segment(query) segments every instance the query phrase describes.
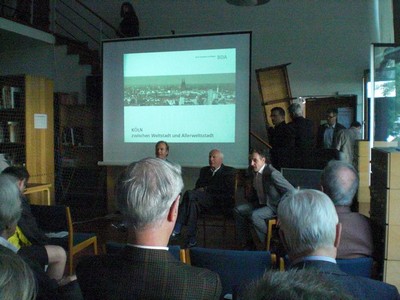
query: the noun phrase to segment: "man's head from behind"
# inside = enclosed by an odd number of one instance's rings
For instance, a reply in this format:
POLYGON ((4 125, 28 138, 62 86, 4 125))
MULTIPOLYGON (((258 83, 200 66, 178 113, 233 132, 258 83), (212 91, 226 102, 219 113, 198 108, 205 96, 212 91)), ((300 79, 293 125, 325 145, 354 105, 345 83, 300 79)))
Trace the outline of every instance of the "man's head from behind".
POLYGON ((25 167, 11 166, 6 168, 2 171, 2 174, 7 174, 12 176, 18 179, 18 181, 17 183, 20 190, 22 192, 24 191, 28 182, 30 176, 29 173, 25 167))
POLYGON ((293 103, 288 107, 288 111, 291 117, 293 118, 297 117, 301 117, 302 115, 302 108, 300 104, 298 103, 293 103))
POLYGON ((359 183, 359 177, 357 172, 352 165, 342 161, 332 160, 327 165, 324 169, 321 176, 321 185, 324 193, 328 195, 336 206, 351 206, 354 197, 357 191, 359 183))
POLYGON ((136 230, 140 230, 161 225, 168 214, 171 207, 175 200, 179 199, 179 195, 183 187, 183 183, 181 175, 181 170, 179 166, 171 164, 163 160, 155 158, 147 158, 129 165, 120 178, 116 189, 119 208, 124 215, 128 227, 136 230))
POLYGON ((21 214, 21 208, 20 193, 17 186, 17 181, 15 177, 8 175, 4 174, 0 174, 0 233, 3 237, 7 238, 13 234, 15 230, 17 223, 20 218, 21 214))
POLYGON ((284 195, 278 207, 278 218, 280 222, 281 237, 286 247, 291 260, 310 255, 314 255, 324 253, 325 256, 335 257, 340 235, 340 227, 338 224, 338 217, 334 205, 327 195, 317 190, 305 189, 303 190, 295 190, 284 195))

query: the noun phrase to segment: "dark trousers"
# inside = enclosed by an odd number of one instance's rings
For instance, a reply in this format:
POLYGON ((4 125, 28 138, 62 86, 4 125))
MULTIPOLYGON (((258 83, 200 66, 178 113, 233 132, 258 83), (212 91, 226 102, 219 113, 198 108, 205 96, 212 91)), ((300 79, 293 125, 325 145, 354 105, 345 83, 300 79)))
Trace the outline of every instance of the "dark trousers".
POLYGON ((203 212, 208 210, 215 206, 214 197, 210 194, 205 191, 199 190, 191 190, 185 192, 182 202, 179 207, 177 223, 182 224, 188 225, 188 238, 196 237, 197 231, 197 224, 198 216, 203 212))

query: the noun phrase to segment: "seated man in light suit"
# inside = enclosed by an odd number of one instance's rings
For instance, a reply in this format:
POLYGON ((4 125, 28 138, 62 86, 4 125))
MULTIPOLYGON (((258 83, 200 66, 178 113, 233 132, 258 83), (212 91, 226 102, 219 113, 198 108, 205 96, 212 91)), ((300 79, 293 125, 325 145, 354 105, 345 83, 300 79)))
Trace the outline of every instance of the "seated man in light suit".
POLYGON ((241 204, 234 208, 234 214, 238 238, 241 247, 246 250, 254 249, 254 246, 249 229, 249 222, 251 221, 262 244, 265 245, 265 239, 267 232, 267 226, 266 221, 276 216, 277 208, 281 198, 286 192, 295 189, 282 175, 279 171, 274 168, 271 164, 267 162, 267 152, 259 149, 253 149, 250 154, 251 168, 249 179, 251 186, 250 191, 247 196, 248 203, 241 204))
POLYGON ((198 217, 201 212, 214 209, 222 209, 226 206, 231 204, 234 191, 235 169, 223 164, 223 153, 216 149, 212 149, 209 154, 209 166, 203 167, 200 171, 200 175, 195 185, 195 189, 185 192, 182 203, 179 207, 179 213, 177 222, 173 232, 172 237, 180 234, 182 225, 183 223, 188 225, 187 241, 185 247, 188 248, 196 245, 197 223, 198 217))
POLYGON ((119 180, 116 191, 119 208, 123 214, 128 230, 128 242, 125 248, 117 255, 92 256, 84 258, 77 266, 77 274, 85 299, 219 299, 222 290, 220 280, 217 274, 205 269, 189 266, 175 259, 168 250, 167 244, 177 218, 180 194, 183 184, 180 168, 163 160, 155 158, 146 158, 129 166, 119 180))
POLYGON ((393 286, 382 282, 373 280, 368 278, 348 275, 340 270, 336 263, 337 249, 340 243, 341 232, 341 228, 335 208, 332 202, 327 195, 318 190, 295 190, 285 195, 282 199, 278 209, 278 218, 280 222, 280 235, 287 251, 291 264, 291 268, 302 269, 313 269, 319 272, 322 279, 335 284, 356 299, 400 299, 397 289, 393 286))
POLYGON ((321 182, 322 190, 330 197, 334 204, 342 227, 341 242, 338 248, 337 258, 371 257, 373 253, 373 245, 372 232, 368 218, 356 212, 351 211, 353 199, 358 189, 359 181, 359 177, 357 172, 351 164, 345 162, 332 160, 327 164, 321 176, 321 182))

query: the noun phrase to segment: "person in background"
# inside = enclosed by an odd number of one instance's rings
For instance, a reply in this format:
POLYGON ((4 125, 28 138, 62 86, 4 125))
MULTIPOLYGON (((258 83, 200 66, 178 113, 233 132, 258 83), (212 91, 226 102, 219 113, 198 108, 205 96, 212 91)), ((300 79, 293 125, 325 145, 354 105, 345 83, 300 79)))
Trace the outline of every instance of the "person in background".
POLYGON ((0 245, 0 295, 1 299, 8 299, 29 300, 36 299, 36 284, 34 276, 31 269, 24 261, 22 258, 7 248, 0 245))
POLYGON ((48 239, 43 232, 39 229, 34 216, 32 214, 30 207, 29 201, 23 193, 29 180, 29 174, 25 167, 10 166, 3 170, 2 174, 7 174, 15 178, 16 182, 14 183, 18 186, 20 193, 20 197, 22 209, 22 214, 15 232, 9 239, 10 243, 17 247, 19 254, 37 262, 44 267, 47 265, 47 273, 49 277, 58 281, 63 278, 66 262, 66 252, 62 247, 48 244, 48 239))
POLYGON ((334 140, 333 144, 333 148, 336 148, 339 152, 339 156, 340 160, 347 162, 351 164, 355 165, 354 158, 355 147, 356 141, 360 139, 361 131, 361 124, 357 120, 351 123, 350 128, 339 131, 334 140))
POLYGON ((314 148, 314 143, 313 122, 308 119, 303 117, 303 114, 301 105, 297 103, 293 103, 288 107, 288 111, 292 120, 292 121, 288 123, 288 127, 291 129, 294 134, 294 154, 292 158, 293 162, 292 165, 296 168, 311 168, 312 164, 309 160, 312 156, 313 146, 314 148))
POLYGON ((335 206, 336 211, 339 217, 339 221, 342 225, 341 240, 337 253, 338 258, 372 257, 373 253, 373 247, 372 230, 368 218, 356 212, 351 212, 351 207, 353 203, 353 199, 358 189, 359 181, 358 173, 352 165, 342 161, 331 160, 324 169, 321 176, 321 184, 323 192, 329 196, 335 206))
POLYGON ((209 166, 201 168, 199 177, 196 182, 195 189, 185 192, 182 202, 179 207, 179 212, 178 219, 171 237, 176 238, 181 232, 182 225, 187 223, 188 227, 187 239, 185 247, 188 248, 196 246, 197 242, 196 238, 197 232, 197 221, 200 213, 209 210, 222 209, 227 206, 231 205, 234 194, 235 168, 223 165, 223 154, 219 149, 214 149, 209 152, 209 166))
POLYGON ((77 265, 77 276, 86 300, 92 299, 219 299, 222 289, 218 274, 205 269, 190 266, 179 261, 168 251, 168 241, 177 219, 180 195, 183 185, 180 167, 156 158, 146 158, 129 166, 118 181, 116 192, 118 205, 128 229, 127 245, 118 255, 89 256, 82 259, 77 265))
POLYGON ((167 142, 165 141, 158 141, 155 146, 155 156, 158 158, 165 160, 167 160, 167 159, 169 152, 169 146, 167 142))
POLYGON ((286 194, 282 199, 278 208, 278 219, 280 223, 280 235, 289 257, 291 269, 301 269, 312 270, 320 274, 321 280, 325 280, 341 289, 356 299, 400 299, 400 297, 396 287, 382 282, 359 276, 352 276, 341 271, 336 262, 337 249, 340 243, 341 233, 341 226, 333 203, 329 197, 321 191, 305 189, 303 190, 294 190, 286 194))
POLYGON ((267 232, 267 221, 272 218, 276 217, 277 208, 281 198, 286 192, 290 191, 295 188, 283 177, 281 173, 272 166, 267 160, 267 152, 259 149, 253 149, 250 153, 250 163, 249 186, 249 191, 246 197, 249 202, 237 205, 234 209, 234 214, 238 239, 241 246, 244 250, 253 250, 255 247, 248 224, 252 223, 256 231, 258 237, 262 245, 265 245, 265 239, 267 232))
POLYGON ((343 125, 337 122, 338 109, 334 108, 331 108, 326 111, 326 119, 327 123, 320 125, 318 129, 317 138, 317 143, 316 147, 320 149, 332 149, 334 145, 333 144, 336 136, 340 130, 347 129, 343 125))
POLYGON ((135 37, 139 36, 139 20, 133 7, 131 3, 127 2, 123 2, 121 6, 120 15, 122 19, 120 23, 119 28, 117 33, 118 37, 122 38, 129 37, 135 37))
POLYGON ((271 160, 272 165, 279 171, 282 167, 291 167, 293 156, 294 145, 295 141, 295 137, 293 132, 285 122, 285 112, 283 108, 279 107, 275 107, 271 109, 271 119, 274 126, 268 128, 268 139, 270 144, 272 148, 270 152, 271 160))

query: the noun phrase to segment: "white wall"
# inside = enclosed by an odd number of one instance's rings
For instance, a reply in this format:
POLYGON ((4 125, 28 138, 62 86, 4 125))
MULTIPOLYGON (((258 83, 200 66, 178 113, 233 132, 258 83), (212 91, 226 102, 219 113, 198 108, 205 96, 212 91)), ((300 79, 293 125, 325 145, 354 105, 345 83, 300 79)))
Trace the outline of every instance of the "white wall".
MULTIPOLYGON (((358 94, 358 102, 362 103, 362 81, 363 71, 369 68, 369 47, 371 42, 392 42, 378 39, 385 36, 382 32, 387 32, 377 25, 383 18, 382 13, 390 14, 390 0, 379 1, 369 0, 273 0, 263 6, 247 7, 230 6, 223 0, 149 0, 144 1, 134 0, 133 4, 140 21, 141 36, 169 35, 172 29, 179 34, 250 30, 253 32, 252 69, 251 129, 262 136, 266 136, 264 121, 254 70, 265 67, 287 63, 292 63, 288 66, 289 78, 293 97, 309 95, 358 94), (376 13, 376 7, 382 8, 376 13)), ((83 2, 109 21, 117 26, 120 21, 119 12, 121 1, 111 0, 102 2, 101 7, 96 0, 84 0, 83 2)), ((361 108, 358 115, 361 120, 361 108)))
POLYGON ((26 48, 26 47, 10 51, 0 52, 0 75, 14 75, 27 74, 43 76, 54 80, 54 92, 79 93, 79 102, 84 104, 86 95, 86 76, 91 75, 91 67, 86 65, 79 65, 79 59, 77 55, 67 55, 67 51, 66 46, 56 46, 42 43, 42 45, 37 45, 26 48))

